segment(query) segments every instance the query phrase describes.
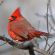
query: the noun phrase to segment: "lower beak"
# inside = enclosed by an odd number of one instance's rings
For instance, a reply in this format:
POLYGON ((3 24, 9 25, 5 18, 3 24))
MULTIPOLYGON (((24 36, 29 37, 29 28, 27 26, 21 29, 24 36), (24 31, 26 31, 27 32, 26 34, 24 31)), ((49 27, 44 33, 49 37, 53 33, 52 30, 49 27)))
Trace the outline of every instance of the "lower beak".
POLYGON ((8 20, 11 20, 9 21, 13 20, 12 17, 9 17, 8 20))

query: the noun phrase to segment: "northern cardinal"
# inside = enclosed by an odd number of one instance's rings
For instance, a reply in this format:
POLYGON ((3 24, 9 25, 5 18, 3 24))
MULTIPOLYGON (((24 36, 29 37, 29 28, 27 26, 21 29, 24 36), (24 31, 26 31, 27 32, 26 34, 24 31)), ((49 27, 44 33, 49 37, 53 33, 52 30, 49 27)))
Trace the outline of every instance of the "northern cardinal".
POLYGON ((8 19, 9 19, 8 26, 8 32, 10 36, 13 40, 17 40, 23 42, 21 41, 25 41, 33 39, 35 37, 41 38, 39 37, 41 36, 45 36, 49 35, 49 33, 43 32, 37 30, 33 27, 32 26, 26 19, 22 16, 20 8, 17 8, 8 19))

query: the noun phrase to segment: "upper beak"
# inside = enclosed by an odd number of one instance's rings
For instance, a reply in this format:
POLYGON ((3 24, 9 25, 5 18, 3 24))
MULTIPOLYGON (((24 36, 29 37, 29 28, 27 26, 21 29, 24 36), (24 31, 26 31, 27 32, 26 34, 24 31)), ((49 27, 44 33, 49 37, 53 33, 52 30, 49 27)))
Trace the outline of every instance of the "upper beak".
POLYGON ((9 17, 8 20, 11 20, 9 21, 13 20, 12 17, 9 17))

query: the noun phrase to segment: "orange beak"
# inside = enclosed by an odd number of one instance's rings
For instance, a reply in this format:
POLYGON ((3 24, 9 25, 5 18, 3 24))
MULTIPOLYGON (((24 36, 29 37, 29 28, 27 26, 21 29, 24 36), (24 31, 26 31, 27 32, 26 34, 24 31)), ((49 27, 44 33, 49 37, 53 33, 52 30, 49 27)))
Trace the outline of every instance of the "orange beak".
POLYGON ((12 21, 13 20, 12 17, 9 17, 8 20, 12 21))

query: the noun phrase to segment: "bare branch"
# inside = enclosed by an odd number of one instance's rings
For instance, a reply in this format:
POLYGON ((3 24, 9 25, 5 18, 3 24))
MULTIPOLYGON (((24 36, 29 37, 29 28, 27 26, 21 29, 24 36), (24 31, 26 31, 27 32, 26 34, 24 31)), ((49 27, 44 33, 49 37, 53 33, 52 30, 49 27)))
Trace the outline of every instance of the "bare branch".
POLYGON ((15 47, 18 48, 22 49, 26 49, 27 46, 29 46, 29 44, 31 45, 33 44, 27 43, 27 45, 24 44, 26 43, 17 44, 19 43, 14 42, 14 41, 7 38, 8 37, 0 36, 0 40, 5 41, 10 44, 10 45, 15 47))
POLYGON ((50 46, 48 43, 48 37, 47 39, 45 38, 44 38, 46 42, 46 44, 44 48, 45 51, 48 44, 49 48, 50 46))
POLYGON ((52 47, 55 43, 55 41, 54 41, 47 51, 48 53, 52 47))
POLYGON ((51 55, 48 53, 44 50, 37 48, 36 48, 33 50, 44 55, 51 55))
MULTIPOLYGON (((47 25, 47 31, 49 34, 49 30, 48 19, 48 12, 49 2, 48 0, 47 7, 47 12, 46 17, 47 15, 46 19, 47 17, 46 21, 47 25)), ((46 37, 47 39, 46 40, 46 44, 44 50, 46 50, 48 43, 48 36, 46 37)))
POLYGON ((50 54, 53 55, 55 52, 55 51, 54 51, 50 54))

